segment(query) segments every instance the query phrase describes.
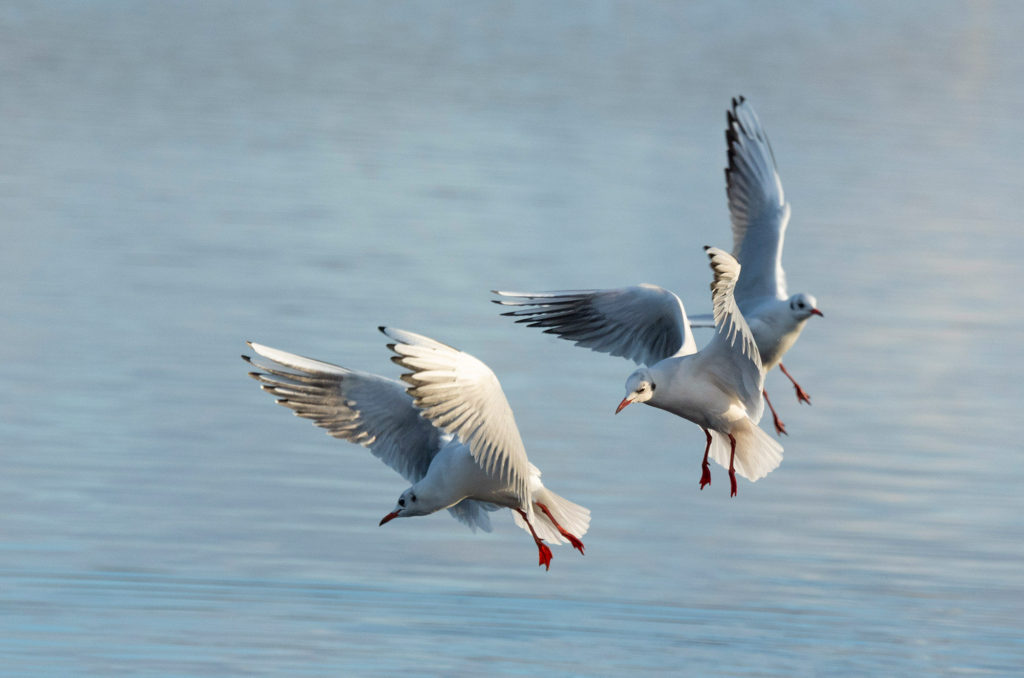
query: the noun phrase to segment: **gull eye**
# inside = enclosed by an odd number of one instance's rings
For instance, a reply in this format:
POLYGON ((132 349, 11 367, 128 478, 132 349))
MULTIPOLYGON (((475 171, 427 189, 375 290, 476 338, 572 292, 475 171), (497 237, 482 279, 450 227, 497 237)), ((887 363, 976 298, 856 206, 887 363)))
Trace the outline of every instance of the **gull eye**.
POLYGON ((654 392, 656 388, 656 384, 652 383, 651 385, 651 389, 652 393, 654 392))
POLYGON ((401 507, 404 507, 405 505, 405 500, 404 498, 400 498, 398 501, 398 505, 401 507))

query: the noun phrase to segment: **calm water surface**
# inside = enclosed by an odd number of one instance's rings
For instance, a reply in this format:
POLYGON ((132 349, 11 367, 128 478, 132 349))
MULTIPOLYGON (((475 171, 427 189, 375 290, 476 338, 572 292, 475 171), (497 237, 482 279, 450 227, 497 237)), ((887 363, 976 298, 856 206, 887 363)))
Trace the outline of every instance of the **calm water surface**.
POLYGON ((550 3, 6 3, 0 10, 0 325, 5 387, 0 392, 0 675, 481 675, 1010 675, 1024 666, 1021 405, 1021 217, 1024 9, 1013 3, 864 3, 837 9, 782 2, 769 9, 732 1, 702 4, 550 3), (783 376, 770 374, 767 385, 790 431, 782 467, 730 500, 723 469, 699 492, 700 429, 647 407, 611 416, 632 366, 511 325, 487 301, 494 287, 554 289, 652 282, 678 291, 693 312, 707 310, 709 273, 700 245, 730 246, 723 186, 725 107, 740 92, 751 98, 769 131, 793 212, 785 256, 791 290, 815 293, 827 317, 812 322, 786 363, 813 397, 813 407, 799 406, 783 376), (363 450, 331 439, 260 394, 238 357, 247 339, 393 376, 379 323, 423 332, 476 354, 500 375, 529 452, 550 487, 593 510, 586 557, 559 547, 549 573, 536 567, 536 550, 505 512, 491 534, 473 534, 443 514, 376 527, 406 483, 363 450))

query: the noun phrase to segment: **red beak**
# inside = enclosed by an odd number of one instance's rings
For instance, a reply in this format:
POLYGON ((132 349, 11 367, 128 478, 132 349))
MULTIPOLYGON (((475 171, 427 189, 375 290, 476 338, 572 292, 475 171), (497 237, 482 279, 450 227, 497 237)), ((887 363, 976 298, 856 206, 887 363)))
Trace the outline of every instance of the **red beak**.
POLYGON ((819 309, 815 308, 811 310, 811 314, 814 315, 821 316, 819 317, 824 317, 823 313, 819 310, 819 309))
POLYGON ((620 403, 616 409, 615 414, 618 414, 620 411, 633 402, 626 396, 620 403))
POLYGON ((395 511, 388 514, 380 521, 379 526, 381 526, 395 518, 399 515, 399 511, 395 511))

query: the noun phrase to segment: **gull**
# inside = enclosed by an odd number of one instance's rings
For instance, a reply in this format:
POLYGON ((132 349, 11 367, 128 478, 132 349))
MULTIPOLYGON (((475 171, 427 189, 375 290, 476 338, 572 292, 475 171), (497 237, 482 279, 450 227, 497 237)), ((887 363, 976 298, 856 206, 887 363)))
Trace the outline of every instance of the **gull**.
POLYGON ((644 403, 670 412, 697 424, 705 432, 706 440, 700 483, 701 490, 711 482, 708 456, 729 470, 732 497, 737 493, 736 473, 753 482, 763 477, 781 463, 783 448, 757 426, 765 406, 762 397, 764 374, 754 339, 732 295, 742 270, 736 259, 722 249, 705 247, 715 277, 711 287, 716 332, 709 344, 698 352, 682 302, 673 292, 649 284, 613 289, 540 293, 494 292, 509 299, 495 301, 518 309, 502 314, 590 349, 633 360, 642 365, 626 381, 626 395, 616 409, 616 414, 632 403, 644 403))
MULTIPOLYGON (((752 106, 741 96, 732 100, 732 109, 727 112, 728 166, 725 171, 727 195, 734 243, 732 253, 742 266, 743 274, 736 286, 735 299, 749 326, 759 351, 765 373, 777 366, 793 384, 798 401, 810 404, 810 398, 781 362, 783 355, 794 345, 811 315, 823 316, 814 297, 803 293, 788 295, 785 273, 781 265, 783 242, 791 211, 785 197, 769 140, 752 106)), ((764 390, 763 395, 772 414, 776 435, 786 434, 786 430, 764 390)), ((710 315, 692 317, 693 327, 713 327, 714 323, 710 315)))
POLYGON ((590 511, 548 490, 541 481, 541 471, 528 460, 509 404, 493 371, 477 358, 424 336, 393 328, 379 328, 391 341, 392 360, 410 371, 400 376, 405 383, 311 359, 252 342, 247 344, 268 363, 243 355, 244 360, 259 370, 249 374, 282 405, 326 430, 331 435, 363 446, 413 484, 401 494, 393 510, 380 521, 380 526, 394 519, 426 515, 445 509, 470 528, 491 531, 489 512, 505 507, 512 509, 515 523, 531 534, 538 548, 540 564, 549 570, 552 554, 544 539, 554 544, 569 543, 583 554, 584 546, 580 539, 589 527, 590 511))

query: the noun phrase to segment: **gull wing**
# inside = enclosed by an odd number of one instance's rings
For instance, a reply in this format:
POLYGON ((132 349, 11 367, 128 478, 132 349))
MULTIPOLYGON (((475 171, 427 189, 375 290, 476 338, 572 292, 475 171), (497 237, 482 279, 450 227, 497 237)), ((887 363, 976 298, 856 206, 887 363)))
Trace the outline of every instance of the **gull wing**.
POLYGON ((381 331, 396 342, 387 345, 396 355, 391 360, 411 371, 400 377, 409 385, 407 390, 424 417, 437 427, 457 437, 469 446, 471 454, 484 471, 510 487, 528 514, 533 516, 529 489, 530 465, 511 410, 497 378, 487 365, 471 355, 421 335, 393 328, 381 327, 381 331))
POLYGON ((472 499, 464 499, 447 510, 451 515, 474 531, 479 528, 485 532, 492 532, 492 526, 488 512, 498 511, 501 507, 490 503, 472 499))
POLYGON ((742 96, 732 100, 732 109, 727 112, 728 167, 725 171, 727 195, 734 241, 733 254, 745 271, 735 288, 735 296, 742 302, 762 297, 786 298, 786 280, 781 261, 784 237, 790 214, 790 207, 785 199, 782 185, 768 138, 752 106, 742 96))
POLYGON ((734 290, 740 277, 741 266, 733 256, 719 248, 705 247, 715 277, 711 285, 713 310, 715 321, 715 335, 700 353, 730 385, 734 386, 750 417, 755 423, 760 420, 764 404, 762 396, 763 374, 759 352, 749 327, 738 307, 734 295, 734 290))
POLYGON ((674 293, 654 285, 642 284, 615 289, 550 292, 523 292, 493 291, 502 298, 493 303, 516 308, 502 314, 531 327, 545 328, 546 332, 574 342, 578 346, 629 359, 639 364, 651 365, 667 357, 696 353, 696 344, 681 300, 674 293))
POLYGON ((249 372, 251 376, 260 383, 263 389, 276 397, 278 403, 291 409, 298 416, 309 419, 335 437, 367 447, 373 454, 413 484, 425 476, 430 463, 441 447, 441 432, 421 417, 402 383, 379 376, 356 371, 250 342, 249 346, 268 363, 246 356, 241 357, 260 371, 249 372))

